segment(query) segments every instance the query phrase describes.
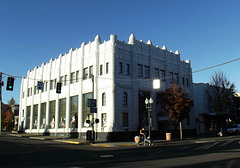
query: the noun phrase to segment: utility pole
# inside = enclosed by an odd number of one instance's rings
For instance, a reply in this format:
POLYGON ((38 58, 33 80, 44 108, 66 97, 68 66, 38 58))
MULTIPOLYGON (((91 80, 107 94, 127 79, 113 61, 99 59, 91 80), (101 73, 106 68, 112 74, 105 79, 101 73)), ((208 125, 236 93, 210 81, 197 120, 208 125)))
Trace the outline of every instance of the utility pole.
POLYGON ((1 130, 2 126, 1 124, 2 120, 1 118, 2 110, 2 88, 3 84, 2 79, 2 72, 0 72, 0 133, 1 135, 1 130))

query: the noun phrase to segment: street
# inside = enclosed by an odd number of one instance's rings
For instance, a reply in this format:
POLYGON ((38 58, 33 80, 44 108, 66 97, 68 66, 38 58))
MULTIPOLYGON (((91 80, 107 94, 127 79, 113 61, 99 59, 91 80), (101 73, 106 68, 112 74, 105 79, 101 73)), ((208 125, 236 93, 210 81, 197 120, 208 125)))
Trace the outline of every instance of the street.
POLYGON ((240 136, 232 136, 184 140, 182 141, 176 141, 160 143, 157 143, 153 146, 139 146, 135 145, 123 147, 99 147, 82 144, 80 145, 69 144, 58 142, 37 140, 26 138, 9 136, 5 134, 0 134, 0 157, 1 167, 17 167, 54 168, 58 167, 62 168, 67 167, 77 168, 100 167, 117 167, 121 168, 126 167, 180 167, 188 168, 193 167, 211 167, 215 168, 226 167, 240 167, 240 136))

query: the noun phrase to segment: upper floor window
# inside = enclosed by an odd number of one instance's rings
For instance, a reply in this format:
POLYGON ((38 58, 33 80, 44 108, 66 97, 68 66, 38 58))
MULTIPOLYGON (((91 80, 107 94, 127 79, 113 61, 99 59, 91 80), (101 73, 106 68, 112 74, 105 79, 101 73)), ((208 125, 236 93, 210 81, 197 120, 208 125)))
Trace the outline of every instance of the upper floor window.
POLYGON ((107 61, 106 66, 106 74, 110 73, 109 72, 109 63, 107 61))
POLYGON ((126 75, 130 75, 130 64, 126 64, 126 75))
POLYGON ((76 82, 79 82, 79 71, 76 71, 76 82))
POLYGON ((88 68, 84 68, 83 71, 83 79, 86 79, 88 76, 88 68))
POLYGON ((166 78, 165 71, 166 70, 161 70, 160 72, 160 76, 162 81, 165 81, 165 76, 166 78))
POLYGON ((149 78, 150 77, 149 66, 144 66, 144 76, 145 78, 149 78))
POLYGON ((100 68, 99 76, 100 75, 104 74, 103 73, 103 65, 101 63, 100 68))
POLYGON ((70 80, 70 84, 75 83, 76 79, 75 72, 72 72, 71 75, 70 80))
POLYGON ((90 66, 89 69, 89 77, 90 79, 93 75, 93 66, 90 66))
POLYGON ((102 106, 106 106, 106 94, 104 93, 102 93, 102 106))
POLYGON ((127 106, 128 104, 128 96, 127 92, 123 92, 123 106, 127 106))
POLYGON ((123 66, 122 62, 119 62, 119 73, 122 74, 123 72, 123 66))
POLYGON ((157 68, 155 68, 155 75, 154 73, 155 77, 155 78, 159 78, 159 69, 157 68))
POLYGON ((170 82, 173 83, 173 79, 174 81, 173 77, 174 78, 173 76, 173 72, 168 73, 170 74, 170 82))
POLYGON ((138 77, 142 77, 143 75, 143 65, 139 64, 138 65, 138 77))

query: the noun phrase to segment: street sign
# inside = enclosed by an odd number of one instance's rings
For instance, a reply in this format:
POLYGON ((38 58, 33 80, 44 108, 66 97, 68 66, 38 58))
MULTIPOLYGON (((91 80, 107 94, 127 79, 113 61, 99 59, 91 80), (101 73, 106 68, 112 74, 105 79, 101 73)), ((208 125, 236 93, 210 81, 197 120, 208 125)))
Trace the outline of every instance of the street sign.
POLYGON ((87 102, 87 106, 90 107, 96 107, 96 99, 88 99, 87 102))
POLYGON ((90 108, 90 113, 97 113, 97 108, 93 107, 90 108))

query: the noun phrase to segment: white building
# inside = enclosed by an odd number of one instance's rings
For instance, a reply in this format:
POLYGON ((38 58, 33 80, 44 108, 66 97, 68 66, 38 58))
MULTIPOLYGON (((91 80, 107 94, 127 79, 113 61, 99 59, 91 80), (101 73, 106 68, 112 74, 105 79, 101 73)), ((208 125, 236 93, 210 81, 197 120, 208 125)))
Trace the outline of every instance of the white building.
MULTIPOLYGON (((99 119, 99 123, 94 125, 94 129, 97 133, 97 138, 104 139, 112 139, 116 138, 116 132, 119 139, 119 134, 124 133, 135 134, 142 125, 147 127, 144 102, 146 98, 152 97, 154 102, 152 108, 152 130, 156 132, 161 128, 162 121, 168 120, 167 114, 160 110, 159 103, 156 103, 156 94, 160 90, 152 90, 152 80, 155 78, 161 78, 161 90, 165 90, 175 79, 188 90, 192 93, 192 84, 191 65, 189 60, 185 61, 180 60, 180 52, 176 52, 168 51, 165 45, 161 48, 152 45, 151 40, 146 43, 136 40, 133 34, 131 34, 128 43, 117 40, 117 35, 111 35, 109 41, 101 42, 100 36, 96 36, 95 40, 87 44, 83 43, 80 48, 70 49, 69 53, 62 55, 55 59, 51 59, 48 63, 44 63, 40 66, 28 71, 26 78, 22 80, 20 98, 20 103, 19 128, 23 128, 28 133, 41 134, 45 132, 56 135, 66 133, 66 135, 77 132, 80 138, 85 138, 87 130, 91 130, 90 124, 86 123, 86 120, 92 120, 89 107, 87 107, 87 99, 92 98, 97 99, 97 112, 93 117, 99 119), (56 93, 56 83, 61 81, 62 85, 61 94, 56 93), (43 90, 37 90, 37 81, 43 81, 44 85, 43 90)), ((195 123, 194 114, 190 113, 190 117, 184 124, 185 129, 194 129, 195 123)))

